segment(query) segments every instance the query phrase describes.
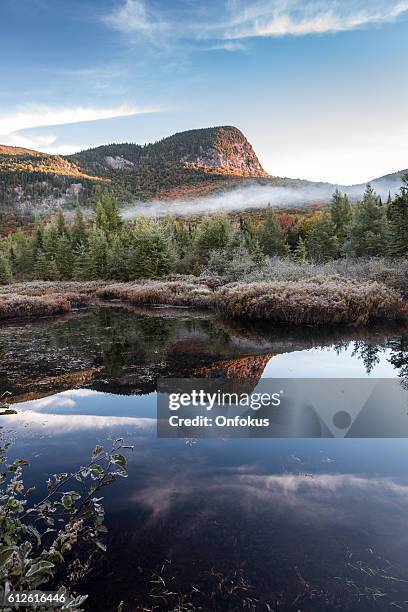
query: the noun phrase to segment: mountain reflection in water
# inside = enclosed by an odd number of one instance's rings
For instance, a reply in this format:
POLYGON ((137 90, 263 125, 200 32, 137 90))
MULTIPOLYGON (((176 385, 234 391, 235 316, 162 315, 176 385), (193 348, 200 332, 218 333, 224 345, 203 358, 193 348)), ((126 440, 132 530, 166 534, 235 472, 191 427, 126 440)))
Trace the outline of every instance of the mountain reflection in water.
POLYGON ((129 477, 106 490, 108 554, 100 557, 91 574, 76 587, 90 594, 88 611, 115 610, 122 599, 126 610, 332 610, 407 610, 408 551, 408 439, 231 439, 169 440, 156 438, 156 383, 158 376, 254 378, 267 377, 388 377, 408 377, 408 328, 400 327, 322 329, 232 324, 209 315, 162 309, 147 311, 103 306, 95 312, 78 312, 63 318, 27 324, 13 323, 0 329, 0 388, 12 391, 19 413, 7 418, 7 428, 16 439, 12 452, 31 461, 26 485, 44 483, 48 472, 67 471, 85 462, 96 443, 106 444, 120 436, 135 447, 129 458, 129 477))

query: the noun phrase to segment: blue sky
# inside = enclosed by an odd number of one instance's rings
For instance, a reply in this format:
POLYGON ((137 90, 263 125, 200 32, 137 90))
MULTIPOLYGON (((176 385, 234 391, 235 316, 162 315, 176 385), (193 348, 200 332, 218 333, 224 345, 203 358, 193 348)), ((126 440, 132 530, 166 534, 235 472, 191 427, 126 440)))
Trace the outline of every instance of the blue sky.
POLYGON ((155 0, 0 0, 0 142, 63 154, 109 142, 151 142, 180 130, 223 124, 236 125, 248 136, 266 170, 275 175, 353 183, 408 167, 408 84, 405 73, 408 48, 408 0, 155 0))

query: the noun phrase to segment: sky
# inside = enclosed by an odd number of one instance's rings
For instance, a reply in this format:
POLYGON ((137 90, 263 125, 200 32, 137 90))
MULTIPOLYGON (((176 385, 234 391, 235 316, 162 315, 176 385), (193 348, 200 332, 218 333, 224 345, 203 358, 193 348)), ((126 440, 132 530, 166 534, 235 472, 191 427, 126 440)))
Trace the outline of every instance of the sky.
POLYGON ((408 49, 408 0, 198 0, 0 0, 0 143, 37 149, 56 154, 68 154, 85 148, 113 142, 150 143, 182 130, 219 125, 233 125, 241 129, 252 144, 264 168, 273 175, 349 184, 361 182, 408 167, 408 81, 405 74, 408 49))

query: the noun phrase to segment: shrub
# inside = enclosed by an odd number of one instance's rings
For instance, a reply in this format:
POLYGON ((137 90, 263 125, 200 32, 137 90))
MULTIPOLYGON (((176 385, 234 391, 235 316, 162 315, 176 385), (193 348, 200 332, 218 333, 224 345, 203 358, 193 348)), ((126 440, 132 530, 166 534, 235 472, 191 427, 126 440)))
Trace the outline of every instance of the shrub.
POLYGON ((97 493, 120 477, 126 477, 126 457, 119 451, 125 447, 122 440, 116 440, 110 452, 105 452, 101 446, 96 447, 88 464, 71 473, 53 474, 48 478, 46 491, 35 504, 31 502, 31 495, 37 487, 25 488, 22 471, 30 465, 26 459, 17 459, 11 463, 6 456, 11 444, 6 440, 0 440, 0 597, 10 591, 35 590, 39 588, 58 591, 66 597, 64 609, 79 612, 87 596, 73 596, 67 592, 72 566, 79 558, 73 558, 73 552, 78 553, 79 546, 84 547, 89 562, 98 550, 107 550, 101 539, 107 530, 104 524, 104 509, 97 493))

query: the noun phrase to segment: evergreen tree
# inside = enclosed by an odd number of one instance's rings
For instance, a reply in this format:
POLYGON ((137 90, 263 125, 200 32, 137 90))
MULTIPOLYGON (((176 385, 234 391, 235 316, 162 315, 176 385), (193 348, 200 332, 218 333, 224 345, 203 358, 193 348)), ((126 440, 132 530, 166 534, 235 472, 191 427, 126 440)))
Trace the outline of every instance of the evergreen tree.
POLYGON ((6 285, 12 282, 12 276, 10 264, 8 259, 6 255, 5 254, 0 252, 0 285, 6 285))
POLYGON ((367 185, 362 201, 356 205, 352 222, 349 229, 348 240, 344 247, 345 253, 355 256, 376 256, 384 254, 386 245, 387 229, 384 206, 383 208, 379 203, 378 197, 371 185, 367 185))
POLYGON ((334 226, 328 214, 324 213, 319 217, 315 219, 310 228, 306 238, 305 245, 308 257, 313 260, 321 262, 328 261, 337 257, 339 249, 339 245, 334 226))
POLYGON ((342 194, 337 188, 332 197, 330 211, 331 220, 334 226, 335 233, 338 239, 340 247, 341 247, 345 240, 347 235, 347 231, 352 219, 352 207, 346 194, 342 194))
POLYGON ((239 220, 239 232, 241 239, 240 244, 244 245, 253 258, 257 261, 264 261, 264 255, 258 239, 253 228, 251 223, 247 218, 240 215, 239 220))
POLYGON ((268 204, 264 223, 259 236, 259 241, 261 248, 265 255, 271 256, 278 255, 285 255, 289 252, 284 238, 283 231, 277 219, 274 211, 272 207, 268 204))
POLYGON ((394 257, 402 256, 408 254, 408 173, 402 177, 403 184, 398 195, 393 200, 389 201, 387 207, 388 229, 388 254, 394 257))
POLYGON ((299 237, 298 243, 296 246, 294 250, 293 255, 294 259, 300 263, 301 263, 305 262, 307 254, 306 246, 304 241, 302 237, 300 235, 299 237))
POLYGON ((69 236, 69 229, 66 223, 65 217, 62 210, 59 210, 57 217, 56 224, 56 226, 58 237, 69 236))
POLYGON ((86 226, 83 214, 81 209, 79 205, 77 205, 75 210, 74 223, 72 231, 72 241, 74 248, 78 248, 80 244, 85 244, 87 239, 86 226))
POLYGON ((180 259, 184 257, 192 251, 193 245, 193 236, 191 226, 186 227, 184 223, 176 222, 175 227, 175 245, 177 252, 177 254, 180 259))
POLYGON ((107 277, 111 279, 128 280, 128 248, 124 240, 121 235, 116 235, 109 245, 107 255, 107 277))
POLYGON ((12 239, 13 262, 14 266, 13 274, 15 273, 26 278, 31 276, 33 272, 35 260, 35 257, 32 238, 26 235, 19 229, 14 235, 12 239))
POLYGON ((43 225, 38 217, 37 216, 35 220, 34 231, 33 248, 34 252, 34 256, 35 256, 38 250, 42 250, 44 246, 44 229, 43 225))
POLYGON ((66 235, 62 235, 59 239, 56 251, 55 258, 55 263, 60 276, 63 279, 68 279, 72 278, 74 261, 74 254, 72 248, 71 240, 66 235))
POLYGON ((93 218, 93 226, 100 230, 106 234, 108 231, 108 220, 106 212, 102 202, 98 200, 96 203, 93 218))
POLYGON ((48 223, 45 227, 43 234, 43 249, 49 260, 54 259, 56 255, 60 238, 57 225, 56 223, 48 223))
POLYGON ((106 236, 102 230, 96 227, 94 227, 91 232, 88 239, 89 262, 88 275, 88 279, 94 279, 105 278, 107 273, 107 264, 108 242, 106 236))
POLYGON ((43 251, 38 251, 36 258, 34 270, 34 276, 36 279, 47 280, 58 280, 59 276, 58 270, 54 259, 48 259, 46 255, 43 251))
POLYGON ((140 217, 135 223, 133 228, 129 253, 128 266, 130 279, 143 278, 154 278, 162 276, 170 272, 171 267, 173 263, 173 250, 168 236, 162 226, 156 221, 142 217, 140 217))
POLYGON ((197 228, 195 236, 195 245, 199 253, 206 255, 208 255, 211 250, 223 248, 227 245, 231 233, 230 224, 227 215, 224 213, 219 213, 215 215, 204 217, 197 228))
POLYGON ((76 280, 83 281, 92 279, 92 275, 93 271, 90 253, 88 249, 84 244, 80 244, 74 255, 73 278, 76 280))
POLYGON ((120 216, 116 198, 107 193, 102 192, 97 195, 93 220, 95 226, 106 234, 113 234, 118 232, 122 226, 122 221, 120 216))

